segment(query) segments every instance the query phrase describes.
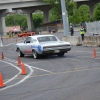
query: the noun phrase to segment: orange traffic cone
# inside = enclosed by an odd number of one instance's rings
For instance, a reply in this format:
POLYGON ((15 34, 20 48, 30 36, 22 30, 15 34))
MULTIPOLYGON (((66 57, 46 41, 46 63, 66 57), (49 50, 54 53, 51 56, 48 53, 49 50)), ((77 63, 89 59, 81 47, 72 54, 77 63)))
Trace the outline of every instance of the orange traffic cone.
POLYGON ((22 66, 22 70, 21 75, 26 75, 26 73, 27 75, 26 70, 23 62, 21 65, 22 66))
POLYGON ((5 86, 2 78, 2 74, 0 72, 0 88, 4 87, 5 86))
POLYGON ((20 66, 21 66, 21 61, 19 55, 18 57, 18 61, 17 65, 20 66))
POLYGON ((1 59, 3 60, 4 59, 4 55, 2 51, 2 55, 1 59))
POLYGON ((94 47, 93 54, 93 58, 96 58, 97 57, 95 48, 94 47))

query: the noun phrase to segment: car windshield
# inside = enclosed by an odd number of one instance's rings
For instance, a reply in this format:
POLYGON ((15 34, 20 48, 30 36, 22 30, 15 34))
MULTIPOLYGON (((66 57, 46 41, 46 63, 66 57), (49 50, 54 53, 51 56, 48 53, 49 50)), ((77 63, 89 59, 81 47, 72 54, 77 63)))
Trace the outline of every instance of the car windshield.
POLYGON ((57 41, 56 37, 54 36, 45 36, 43 37, 39 37, 37 38, 39 42, 44 42, 53 41, 57 41))

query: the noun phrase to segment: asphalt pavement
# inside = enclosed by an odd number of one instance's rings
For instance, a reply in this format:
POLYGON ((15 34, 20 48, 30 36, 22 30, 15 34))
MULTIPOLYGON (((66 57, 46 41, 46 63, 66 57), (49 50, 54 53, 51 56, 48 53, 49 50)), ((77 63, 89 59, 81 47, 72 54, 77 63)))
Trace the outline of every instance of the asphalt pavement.
MULTIPOLYGON (((16 38, 12 39, 8 39, 8 41, 4 40, 4 44, 3 42, 4 47, 0 47, 0 53, 4 52, 4 55, 5 59, 1 60, 0 61, 0 73, 2 73, 5 86, 6 87, 0 88, 0 100, 100 100, 100 94, 99 96, 100 90, 100 48, 98 47, 92 47, 74 46, 71 47, 71 51, 70 51, 64 55, 66 56, 62 57, 54 56, 42 57, 39 59, 35 59, 31 56, 26 55, 25 57, 20 58, 21 60, 25 65, 25 67, 27 75, 21 75, 21 66, 17 66, 18 60, 18 56, 16 51, 15 50, 16 38), (94 48, 96 49, 97 58, 93 58, 93 52, 94 48)), ((63 37, 63 33, 55 33, 55 35, 61 39, 63 37)), ((18 38, 18 42, 23 42, 22 38, 18 38)))

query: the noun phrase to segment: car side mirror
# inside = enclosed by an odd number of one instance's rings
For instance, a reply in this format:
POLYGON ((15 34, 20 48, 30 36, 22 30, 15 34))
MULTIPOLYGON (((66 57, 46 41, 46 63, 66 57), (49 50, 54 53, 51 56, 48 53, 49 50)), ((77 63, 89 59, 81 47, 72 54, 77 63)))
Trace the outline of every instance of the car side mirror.
POLYGON ((26 41, 23 42, 26 43, 26 41))
POLYGON ((26 41, 26 43, 30 43, 30 41, 26 41))

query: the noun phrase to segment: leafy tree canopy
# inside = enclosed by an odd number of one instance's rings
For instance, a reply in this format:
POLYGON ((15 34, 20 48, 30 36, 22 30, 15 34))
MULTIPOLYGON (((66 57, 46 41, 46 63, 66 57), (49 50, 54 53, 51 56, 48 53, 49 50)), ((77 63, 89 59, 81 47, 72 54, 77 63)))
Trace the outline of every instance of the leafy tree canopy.
POLYGON ((36 13, 32 15, 33 19, 33 21, 35 28, 41 26, 43 23, 43 17, 44 17, 42 12, 40 11, 36 11, 36 13))
POLYGON ((94 11, 94 16, 96 20, 100 20, 100 3, 98 3, 95 8, 94 11))
MULTIPOLYGON (((14 26, 18 25, 23 29, 25 29, 23 30, 27 29, 27 15, 25 14, 8 14, 5 19, 6 26, 14 26)), ((41 26, 43 23, 43 14, 40 12, 37 13, 32 15, 33 20, 35 28, 41 26)))
POLYGON ((78 11, 80 14, 82 22, 89 21, 90 19, 90 17, 89 6, 85 5, 83 5, 79 7, 78 10, 78 11))
MULTIPOLYGON (((52 10, 50 12, 50 17, 51 21, 57 20, 58 19, 62 19, 61 9, 61 5, 60 0, 41 0, 43 1, 51 4, 52 8, 52 10)), ((68 12, 69 17, 71 14, 71 17, 74 13, 74 10, 76 6, 76 5, 73 0, 66 0, 66 8, 68 12)))

